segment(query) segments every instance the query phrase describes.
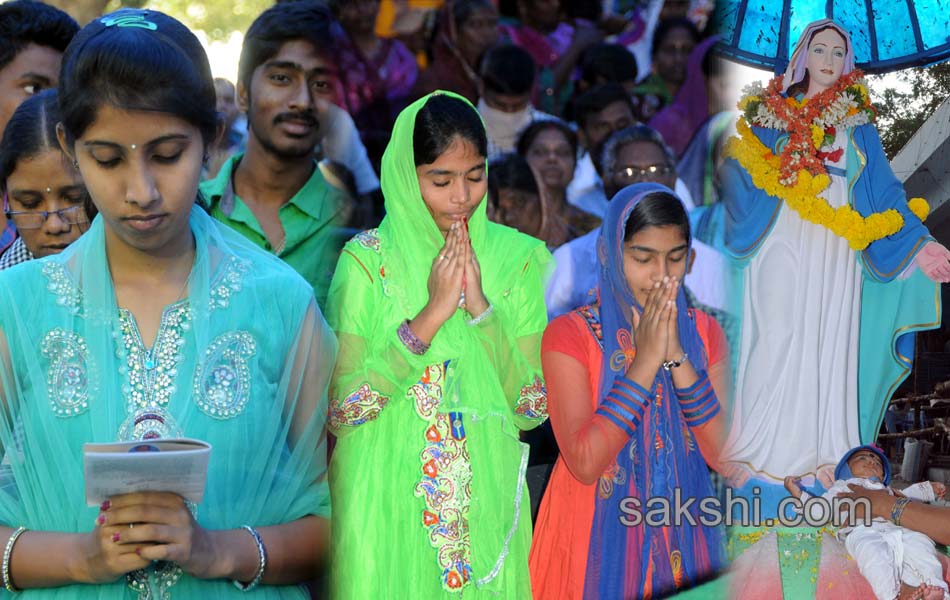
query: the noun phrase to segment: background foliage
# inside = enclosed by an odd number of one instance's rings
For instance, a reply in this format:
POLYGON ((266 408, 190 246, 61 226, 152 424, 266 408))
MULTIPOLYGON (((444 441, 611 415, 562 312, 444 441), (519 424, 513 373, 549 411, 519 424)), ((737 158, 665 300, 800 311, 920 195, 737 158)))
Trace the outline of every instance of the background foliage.
POLYGON ((906 69, 895 74, 897 78, 907 89, 886 87, 879 76, 868 76, 873 101, 878 111, 878 128, 887 157, 892 158, 944 101, 950 93, 950 63, 942 63, 930 67, 906 69))
POLYGON ((222 40, 228 38, 232 31, 246 31, 255 17, 265 9, 273 4, 273 0, 216 0, 199 2, 189 0, 43 0, 71 14, 82 25, 102 14, 122 7, 153 8, 174 16, 193 29, 204 31, 210 40, 222 40))

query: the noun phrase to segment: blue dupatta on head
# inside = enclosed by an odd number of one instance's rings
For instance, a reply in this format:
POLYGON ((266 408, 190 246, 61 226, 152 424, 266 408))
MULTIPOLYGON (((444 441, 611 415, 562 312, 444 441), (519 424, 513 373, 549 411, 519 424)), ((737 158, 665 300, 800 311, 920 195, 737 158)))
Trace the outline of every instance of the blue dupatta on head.
MULTIPOLYGON (((659 369, 649 391, 652 400, 634 434, 598 482, 585 579, 584 598, 635 598, 650 594, 655 597, 675 592, 713 574, 723 563, 723 530, 699 525, 698 498, 713 496, 708 470, 684 419, 669 370, 659 369), (677 526, 654 526, 634 522, 632 511, 639 501, 639 513, 645 517, 654 497, 672 500, 678 491, 683 500, 697 498, 688 511, 696 522, 695 526, 686 521, 677 526)), ((644 197, 661 192, 675 196, 671 190, 659 184, 647 183, 625 187, 609 203, 598 241, 600 308, 603 336, 603 349, 598 404, 602 404, 617 378, 622 377, 635 354, 630 309, 642 311, 624 277, 624 232, 632 211, 644 197)), ((702 341, 687 307, 685 293, 681 286, 676 298, 679 341, 698 372, 707 370, 708 360, 702 341)))

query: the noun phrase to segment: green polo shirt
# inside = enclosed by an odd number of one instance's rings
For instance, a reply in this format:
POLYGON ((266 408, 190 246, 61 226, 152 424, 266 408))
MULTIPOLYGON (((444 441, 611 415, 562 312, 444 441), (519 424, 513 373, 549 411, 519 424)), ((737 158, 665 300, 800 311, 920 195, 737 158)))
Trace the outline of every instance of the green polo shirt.
MULTIPOLYGON (((344 198, 342 193, 327 182, 315 162, 313 174, 303 187, 279 209, 278 216, 285 234, 284 247, 277 255, 294 269, 312 285, 319 306, 324 309, 329 286, 344 241, 341 230, 344 198)), ((256 217, 248 207, 233 191, 233 171, 244 154, 235 154, 223 164, 217 176, 200 184, 200 190, 210 207, 211 215, 240 233, 254 244, 269 252, 274 251, 256 217)))

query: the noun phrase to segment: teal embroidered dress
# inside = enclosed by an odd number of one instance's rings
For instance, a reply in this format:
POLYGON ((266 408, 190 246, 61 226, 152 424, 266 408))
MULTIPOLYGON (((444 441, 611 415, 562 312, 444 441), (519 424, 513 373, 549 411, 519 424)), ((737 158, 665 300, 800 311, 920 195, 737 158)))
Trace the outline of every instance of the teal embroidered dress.
MULTIPOLYGON (((194 508, 198 522, 208 529, 232 529, 247 524, 258 527, 288 522, 311 514, 329 518, 329 495, 326 480, 326 390, 337 344, 315 304, 311 287, 288 267, 195 208, 190 221, 196 244, 196 255, 184 300, 166 307, 153 348, 145 348, 131 313, 117 307, 106 258, 103 219, 96 219, 88 233, 61 254, 29 262, 0 273, 0 434, 4 455, 0 476, 0 524, 40 531, 83 532, 91 531, 99 509, 85 506, 82 455, 83 443, 184 436, 205 440, 212 445, 205 499, 194 508)), ((82 585, 23 591, 26 598, 218 598, 243 595, 228 580, 198 581, 167 562, 106 585, 82 585)), ((261 587, 256 598, 307 598, 302 587, 261 587)))

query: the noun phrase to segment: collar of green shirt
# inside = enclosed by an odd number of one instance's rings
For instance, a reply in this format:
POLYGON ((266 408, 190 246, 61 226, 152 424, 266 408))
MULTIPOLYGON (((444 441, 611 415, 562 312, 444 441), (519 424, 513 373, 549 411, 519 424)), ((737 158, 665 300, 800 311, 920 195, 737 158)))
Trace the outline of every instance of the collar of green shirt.
MULTIPOLYGON (((215 178, 207 181, 202 187, 211 207, 216 205, 228 218, 248 223, 250 219, 256 220, 248 209, 245 215, 243 202, 239 205, 235 203, 235 198, 240 198, 234 193, 233 178, 234 173, 244 153, 238 153, 229 158, 222 166, 215 178)), ((331 217, 328 195, 331 187, 325 180, 316 162, 314 163, 313 173, 306 183, 287 201, 318 222, 331 217)))

